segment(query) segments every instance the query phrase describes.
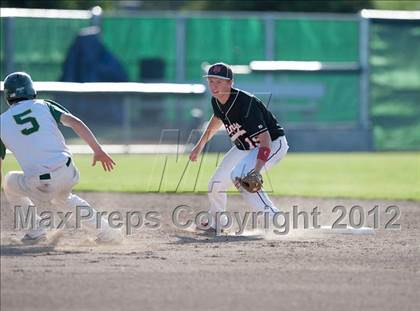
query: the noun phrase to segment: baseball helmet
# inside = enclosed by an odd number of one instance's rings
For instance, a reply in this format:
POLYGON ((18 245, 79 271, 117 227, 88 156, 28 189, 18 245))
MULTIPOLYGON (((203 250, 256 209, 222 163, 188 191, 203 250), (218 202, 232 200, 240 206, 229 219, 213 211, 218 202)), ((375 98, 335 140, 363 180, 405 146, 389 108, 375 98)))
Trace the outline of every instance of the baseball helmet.
POLYGON ((31 78, 27 73, 23 72, 15 72, 10 74, 5 78, 4 83, 4 91, 5 97, 8 102, 12 102, 21 99, 32 99, 36 97, 36 92, 33 86, 33 82, 31 78))

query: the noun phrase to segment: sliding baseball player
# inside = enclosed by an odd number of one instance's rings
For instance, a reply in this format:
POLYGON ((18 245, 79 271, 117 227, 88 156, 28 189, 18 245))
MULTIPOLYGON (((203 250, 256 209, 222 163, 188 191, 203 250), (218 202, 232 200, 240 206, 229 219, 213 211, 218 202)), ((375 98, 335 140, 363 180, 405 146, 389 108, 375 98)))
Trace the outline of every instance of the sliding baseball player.
MULTIPOLYGON (((4 81, 4 89, 5 97, 10 107, 1 116, 0 167, 8 148, 14 155, 24 172, 10 172, 5 176, 3 185, 6 197, 12 206, 36 206, 48 202, 72 211, 78 206, 91 209, 91 215, 96 215, 96 211, 84 200, 78 196, 71 193, 72 189, 79 181, 79 173, 73 161, 72 156, 58 127, 58 123, 72 128, 93 150, 93 165, 100 161, 105 171, 111 171, 115 164, 111 157, 103 150, 90 130, 83 122, 57 103, 49 100, 36 99, 36 94, 31 77, 23 72, 16 72, 7 76, 4 81)), ((122 238, 121 230, 111 228, 106 219, 101 218, 98 236, 98 242, 120 242, 122 238)), ((23 238, 22 242, 33 244, 46 239, 46 228, 39 226, 40 217, 37 215, 36 227, 27 232, 23 238)), ((97 226, 97 219, 92 216, 90 223, 93 227, 97 226)))

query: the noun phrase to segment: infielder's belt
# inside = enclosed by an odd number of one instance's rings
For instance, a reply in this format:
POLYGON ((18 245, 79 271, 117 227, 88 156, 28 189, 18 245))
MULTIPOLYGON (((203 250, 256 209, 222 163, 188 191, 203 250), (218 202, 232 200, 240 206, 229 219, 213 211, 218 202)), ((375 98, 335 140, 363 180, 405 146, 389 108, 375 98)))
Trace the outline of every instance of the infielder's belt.
MULTIPOLYGON (((45 173, 47 174, 40 175, 39 178, 41 180, 47 180, 51 179, 51 174, 49 173, 45 173)), ((69 157, 65 165, 68 167, 70 166, 71 162, 71 158, 69 157)))

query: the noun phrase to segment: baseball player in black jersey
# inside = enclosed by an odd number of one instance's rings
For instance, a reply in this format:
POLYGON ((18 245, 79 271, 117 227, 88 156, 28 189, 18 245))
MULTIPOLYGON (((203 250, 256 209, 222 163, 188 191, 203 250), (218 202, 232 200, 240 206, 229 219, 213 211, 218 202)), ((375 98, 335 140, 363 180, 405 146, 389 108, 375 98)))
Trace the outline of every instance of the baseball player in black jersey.
MULTIPOLYGON (((190 153, 190 160, 195 162, 205 146, 223 124, 228 134, 235 145, 227 152, 210 181, 208 188, 208 195, 210 203, 209 212, 215 220, 216 213, 225 211, 227 200, 227 191, 233 183, 239 190, 244 199, 253 207, 260 211, 267 212, 273 214, 279 211, 263 190, 258 188, 254 191, 241 182, 250 175, 259 176, 262 169, 268 169, 280 161, 286 154, 289 147, 286 140, 284 130, 279 124, 275 117, 265 106, 262 101, 253 95, 239 89, 233 88, 233 74, 229 65, 222 63, 217 63, 209 67, 206 77, 212 95, 211 102, 213 110, 213 115, 210 120, 207 127, 199 141, 190 153)), ((225 225, 227 217, 220 217, 221 224, 225 225)), ((216 224, 214 220, 210 225, 214 228, 216 224)))

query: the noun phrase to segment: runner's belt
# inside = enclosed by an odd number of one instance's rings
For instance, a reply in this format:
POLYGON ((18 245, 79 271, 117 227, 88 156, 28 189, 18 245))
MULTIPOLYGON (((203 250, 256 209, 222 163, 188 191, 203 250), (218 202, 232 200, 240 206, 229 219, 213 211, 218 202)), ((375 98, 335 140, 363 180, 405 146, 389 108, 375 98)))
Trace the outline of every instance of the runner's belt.
MULTIPOLYGON (((43 174, 39 176, 39 179, 42 180, 47 180, 51 179, 51 174, 49 173, 45 173, 47 174, 43 174)), ((65 165, 68 167, 70 166, 71 162, 71 158, 69 157, 65 165)))

